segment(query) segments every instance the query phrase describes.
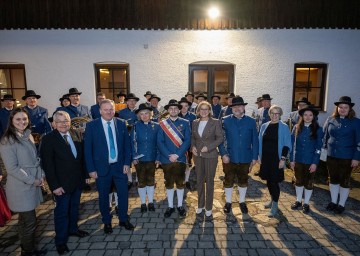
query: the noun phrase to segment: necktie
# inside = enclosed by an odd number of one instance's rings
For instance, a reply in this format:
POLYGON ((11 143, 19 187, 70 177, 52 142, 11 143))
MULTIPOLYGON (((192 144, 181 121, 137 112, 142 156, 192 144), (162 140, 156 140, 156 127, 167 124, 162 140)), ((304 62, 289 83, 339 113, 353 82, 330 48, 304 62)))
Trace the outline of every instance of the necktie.
POLYGON ((66 135, 63 135, 66 145, 69 146, 75 158, 77 157, 77 152, 75 146, 75 145, 69 143, 68 137, 70 136, 66 135))
POLYGON ((110 127, 111 122, 107 122, 108 126, 108 132, 110 148, 110 155, 111 159, 115 159, 116 155, 114 140, 114 139, 111 126, 110 127))
POLYGON ((68 135, 63 135, 63 137, 67 146, 71 146, 70 145, 68 141, 68 135))

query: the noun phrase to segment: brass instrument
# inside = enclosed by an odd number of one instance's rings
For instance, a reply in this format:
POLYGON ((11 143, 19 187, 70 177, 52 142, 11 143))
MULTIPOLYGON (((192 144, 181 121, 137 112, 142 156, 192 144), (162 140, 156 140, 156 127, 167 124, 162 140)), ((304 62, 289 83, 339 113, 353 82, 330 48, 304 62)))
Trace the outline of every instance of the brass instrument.
POLYGON ((77 130, 81 130, 79 131, 84 132, 86 127, 86 123, 90 122, 92 120, 91 118, 87 116, 82 116, 84 117, 76 117, 72 119, 71 120, 71 128, 77 130))
POLYGON ((160 121, 161 120, 165 119, 168 115, 169 114, 167 110, 162 107, 161 107, 158 114, 154 115, 152 118, 152 119, 156 119, 160 121))
POLYGON ((34 143, 35 145, 39 145, 41 140, 41 134, 37 133, 31 133, 32 137, 33 135, 34 143))
POLYGON ((293 125, 292 120, 293 119, 289 118, 288 119, 286 122, 289 127, 290 131, 290 133, 291 133, 293 129, 293 125))

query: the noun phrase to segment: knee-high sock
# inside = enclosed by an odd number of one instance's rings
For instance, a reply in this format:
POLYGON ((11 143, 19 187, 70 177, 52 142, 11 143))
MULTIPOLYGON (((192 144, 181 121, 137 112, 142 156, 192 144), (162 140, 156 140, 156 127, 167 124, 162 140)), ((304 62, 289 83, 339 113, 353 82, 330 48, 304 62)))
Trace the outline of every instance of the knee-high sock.
POLYGON ((138 188, 138 192, 140 197, 141 203, 141 204, 145 204, 146 202, 146 187, 142 188, 138 188))
POLYGON ((109 196, 109 205, 111 209, 112 206, 112 199, 113 193, 110 193, 109 196))
POLYGON ((175 190, 177 191, 177 196, 178 202, 177 207, 181 207, 183 203, 184 189, 179 189, 175 190))
POLYGON ((174 197, 173 199, 174 195, 174 189, 166 189, 168 204, 169 207, 171 208, 175 207, 173 205, 174 197))
POLYGON ((230 188, 225 188, 226 203, 231 203, 232 201, 232 195, 233 189, 232 187, 230 188))
POLYGON ((148 197, 148 201, 149 203, 153 203, 154 193, 154 186, 147 186, 146 189, 148 197))
POLYGON ((340 185, 338 184, 331 184, 330 182, 329 186, 331 195, 331 199, 332 203, 333 203, 337 204, 338 196, 340 188, 340 185))
POLYGON ((347 199, 348 198, 350 189, 348 188, 344 188, 340 186, 340 194, 339 205, 340 205, 344 207, 347 199))
POLYGON ((304 186, 295 186, 296 192, 296 201, 301 202, 302 202, 303 190, 304 192, 304 186))
POLYGON ((118 197, 117 192, 113 192, 114 196, 115 204, 115 206, 118 206, 118 197))
POLYGON ((309 203, 313 190, 309 190, 305 189, 304 202, 304 204, 309 204, 309 203))
POLYGON ((127 174, 128 178, 128 181, 131 182, 133 181, 132 176, 131 168, 130 170, 127 174))
POLYGON ((247 187, 238 187, 239 195, 239 202, 241 203, 245 202, 246 193, 247 191, 247 187))
POLYGON ((188 182, 189 181, 190 171, 188 164, 186 167, 185 176, 185 182, 188 182))

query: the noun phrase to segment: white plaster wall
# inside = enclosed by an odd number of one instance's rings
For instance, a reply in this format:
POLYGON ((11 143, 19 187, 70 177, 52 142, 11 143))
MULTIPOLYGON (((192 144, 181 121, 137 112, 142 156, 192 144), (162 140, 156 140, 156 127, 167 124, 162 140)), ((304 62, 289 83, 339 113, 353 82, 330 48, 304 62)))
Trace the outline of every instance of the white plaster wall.
POLYGON ((53 111, 58 104, 58 98, 71 87, 77 87, 82 93, 82 104, 92 105, 95 101, 95 78, 93 64, 98 62, 111 61, 126 62, 130 64, 130 76, 131 90, 141 97, 147 89, 157 93, 162 99, 163 106, 171 98, 179 99, 188 89, 188 65, 193 62, 208 60, 226 61, 236 65, 235 80, 235 93, 242 95, 250 108, 255 107, 253 103, 257 97, 264 93, 270 93, 273 98, 273 102, 283 107, 286 116, 291 107, 294 62, 323 62, 329 64, 328 76, 327 113, 321 114, 320 122, 333 110, 333 103, 342 95, 350 95, 356 104, 355 109, 360 114, 360 91, 358 87, 360 79, 360 32, 356 30, 297 30, 241 30, 219 31, 188 31, 172 30, 168 31, 102 30, 23 30, 0 31, 0 62, 16 62, 25 64, 28 89, 33 89, 42 95, 41 104, 53 111))

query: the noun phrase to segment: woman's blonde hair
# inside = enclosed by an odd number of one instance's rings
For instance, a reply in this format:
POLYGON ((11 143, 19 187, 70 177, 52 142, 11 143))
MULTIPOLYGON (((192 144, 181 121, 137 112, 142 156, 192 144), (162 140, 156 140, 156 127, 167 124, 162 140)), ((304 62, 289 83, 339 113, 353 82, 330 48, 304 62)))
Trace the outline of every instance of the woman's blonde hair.
POLYGON ((272 105, 269 110, 269 114, 271 114, 273 110, 277 110, 280 114, 281 117, 283 115, 283 111, 281 107, 276 105, 272 105))
POLYGON ((206 101, 203 101, 199 103, 196 110, 196 114, 198 117, 200 112, 201 106, 203 106, 204 105, 208 107, 210 111, 209 112, 208 117, 212 117, 213 115, 212 107, 210 103, 206 101))

